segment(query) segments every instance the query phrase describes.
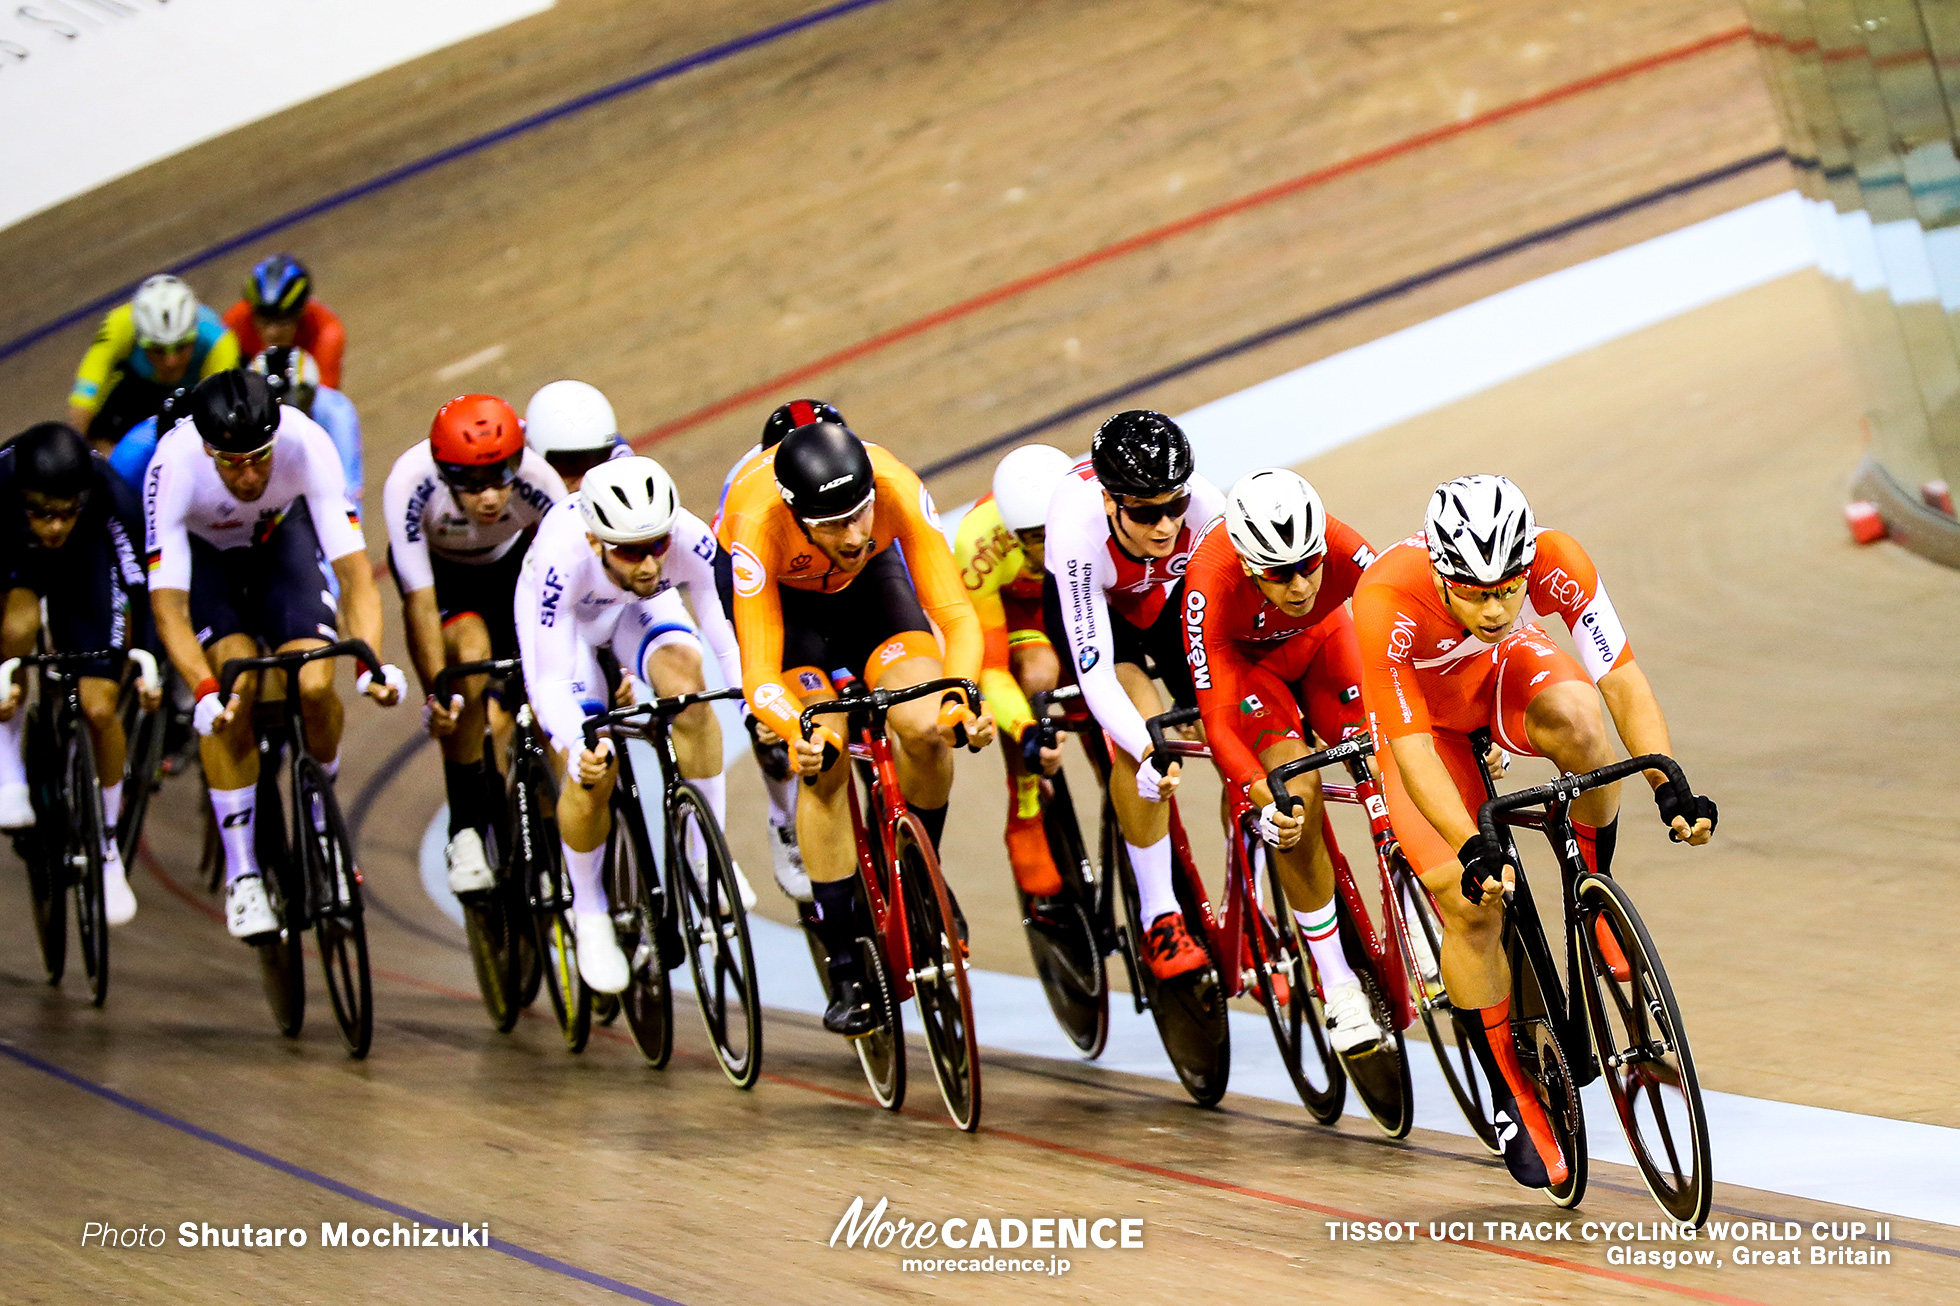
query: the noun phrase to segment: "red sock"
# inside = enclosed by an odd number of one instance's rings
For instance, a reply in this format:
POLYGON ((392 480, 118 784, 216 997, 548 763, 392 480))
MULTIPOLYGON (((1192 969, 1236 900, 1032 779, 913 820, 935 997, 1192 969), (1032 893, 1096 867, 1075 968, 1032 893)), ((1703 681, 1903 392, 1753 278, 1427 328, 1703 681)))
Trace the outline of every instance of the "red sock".
POLYGON ((1518 1061, 1509 1023, 1510 1001, 1508 996, 1498 1003, 1479 1011, 1486 1043, 1501 1072, 1515 1102, 1521 1124, 1526 1128, 1553 1184, 1562 1183, 1569 1172, 1533 1083, 1524 1073, 1518 1061))

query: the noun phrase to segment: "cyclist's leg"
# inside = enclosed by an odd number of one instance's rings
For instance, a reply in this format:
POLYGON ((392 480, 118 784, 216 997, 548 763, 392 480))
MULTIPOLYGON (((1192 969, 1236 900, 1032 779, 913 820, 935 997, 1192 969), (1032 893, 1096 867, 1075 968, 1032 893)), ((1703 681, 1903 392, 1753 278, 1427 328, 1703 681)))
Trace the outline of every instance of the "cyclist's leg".
MULTIPOLYGON (((811 902, 810 883, 796 836, 796 812, 799 782, 790 765, 787 741, 765 742, 760 730, 767 729, 751 714, 745 713, 745 722, 751 737, 751 753, 762 779, 768 805, 767 824, 773 871, 781 890, 795 901, 811 902)), ((714 565, 716 589, 725 617, 733 623, 733 597, 732 556, 725 550, 719 550, 714 565)), ((803 697, 829 685, 827 679, 815 668, 805 668, 790 680, 803 697)))
MULTIPOLYGON (((303 501, 295 504, 263 543, 256 547, 252 629, 281 653, 315 648, 338 639, 336 612, 330 586, 331 569, 323 562, 309 511, 303 501)), ((296 677, 308 753, 318 760, 330 778, 337 777, 344 716, 342 703, 334 688, 338 659, 326 659, 303 666, 296 677)), ((289 681, 286 692, 295 692, 289 681)))
MULTIPOLYGON (((1041 813, 1041 776, 1028 770, 1020 748, 1010 738, 1001 744, 1010 795, 1005 835, 1012 871, 1022 891, 1034 898, 1046 897, 1061 892, 1062 881, 1050 850, 1041 813)), ((1056 688, 1060 684, 1061 663, 1041 623, 1039 602, 1012 603, 1004 597, 1003 604, 1008 618, 1009 670, 1024 694, 1031 695, 1056 688)))
MULTIPOLYGON (((18 706, 9 708, 4 720, 0 720, 0 828, 19 828, 32 826, 35 820, 27 780, 23 750, 24 712, 18 706)), ((40 628, 40 599, 32 588, 16 587, 6 593, 4 611, 0 616, 0 659, 23 656, 33 652, 40 628)), ((24 684, 17 677, 16 704, 24 705, 24 684)))
MULTIPOLYGON (((611 831, 610 799, 618 773, 618 764, 609 765, 588 788, 578 778, 578 759, 585 745, 582 736, 563 739, 550 734, 552 770, 559 783, 556 815, 565 870, 572 890, 572 917, 579 971, 587 985, 601 993, 621 993, 630 981, 630 967, 619 945, 603 880, 605 845, 611 831)), ((608 706, 604 680, 590 650, 581 642, 581 672, 573 687, 586 714, 595 713, 608 706)))

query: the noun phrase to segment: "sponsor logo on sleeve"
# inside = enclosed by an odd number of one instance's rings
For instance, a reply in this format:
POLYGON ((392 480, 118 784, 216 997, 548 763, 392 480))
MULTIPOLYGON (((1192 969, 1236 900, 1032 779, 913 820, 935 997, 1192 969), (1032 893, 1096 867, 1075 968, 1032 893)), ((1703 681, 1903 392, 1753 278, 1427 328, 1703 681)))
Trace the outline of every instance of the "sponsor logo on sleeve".
POLYGON ((1085 646, 1080 652, 1078 659, 1078 665, 1081 672, 1087 674, 1098 662, 1100 657, 1099 650, 1092 646, 1085 646))
POLYGON ((1213 687, 1209 676, 1208 654, 1203 639, 1203 624, 1207 603, 1205 595, 1198 590, 1190 590, 1185 597, 1185 625, 1187 637, 1187 660, 1191 670, 1194 688, 1208 690, 1213 687))
POLYGON ((803 692, 808 693, 819 691, 826 687, 823 679, 818 673, 808 670, 804 670, 798 673, 798 685, 803 692))
POLYGON ((921 514, 928 523, 936 530, 943 530, 936 506, 928 488, 921 482, 919 497, 921 514))
POLYGON ((782 704, 787 697, 787 692, 782 685, 774 681, 764 683, 758 688, 753 698, 752 706, 759 715, 782 704))
POLYGON ((738 543, 731 548, 731 564, 734 592, 742 597, 753 597, 761 593, 765 580, 763 567, 751 550, 745 545, 738 543))
POLYGON ((545 571, 539 605, 539 617, 540 625, 547 628, 554 626, 563 595, 564 587, 563 580, 555 568, 548 566, 545 571))
POLYGON ((1413 650, 1416 624, 1413 618, 1398 613, 1388 638, 1388 655, 1392 661, 1409 662, 1413 650))

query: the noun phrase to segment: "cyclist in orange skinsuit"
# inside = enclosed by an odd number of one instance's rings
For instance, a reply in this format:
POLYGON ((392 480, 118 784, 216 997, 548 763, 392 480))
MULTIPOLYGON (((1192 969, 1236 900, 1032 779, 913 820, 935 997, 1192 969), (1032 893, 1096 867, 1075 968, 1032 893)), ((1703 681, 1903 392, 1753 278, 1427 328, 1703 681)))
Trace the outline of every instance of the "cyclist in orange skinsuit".
MULTIPOLYGON (((790 758, 799 775, 815 779, 797 803, 797 834, 815 899, 815 927, 831 959, 825 1028, 856 1038, 875 1028, 876 1015, 854 945, 861 933, 856 906, 854 840, 843 767, 834 766, 844 740, 826 723, 803 739, 798 716, 806 704, 833 698, 832 675, 848 672, 872 688, 898 689, 947 676, 976 679, 982 669, 983 635, 926 490, 915 474, 879 446, 864 444, 842 424, 820 420, 791 430, 768 459, 753 459, 737 477, 724 506, 720 535, 731 555, 732 610, 742 655, 744 687, 752 712, 791 745, 790 758), (945 638, 943 659, 933 627, 945 638)), ((952 748, 961 742, 984 747, 994 736, 994 721, 955 692, 894 707, 887 718, 904 796, 938 847, 952 778, 952 748)))
MULTIPOLYGON (((1665 720, 1590 559, 1569 535, 1537 527, 1520 490, 1502 477, 1475 476, 1444 484, 1431 499, 1424 532, 1391 547, 1363 575, 1353 599, 1363 667, 1363 691, 1394 826, 1405 853, 1434 896, 1443 915, 1442 979, 1493 1089, 1492 1117, 1513 1177, 1528 1187, 1557 1186, 1570 1173, 1543 1109, 1518 1063, 1508 1026, 1510 978, 1501 950, 1501 890, 1515 875, 1478 831, 1473 813, 1484 797, 1483 781, 1466 735, 1486 727, 1503 749, 1548 757, 1565 772, 1590 771, 1615 759, 1598 706, 1603 696, 1620 736, 1632 754, 1671 753, 1665 720), (1537 620, 1555 612, 1573 632, 1584 666, 1553 644, 1537 620)), ((1571 811, 1583 858, 1602 874, 1609 870, 1617 830, 1618 784, 1582 794, 1571 811)), ((1667 784, 1660 772, 1647 772, 1663 820, 1681 840, 1698 846, 1711 838, 1717 815, 1713 801, 1667 784)), ((1601 952, 1617 972, 1626 965, 1609 933, 1601 932, 1601 952)))

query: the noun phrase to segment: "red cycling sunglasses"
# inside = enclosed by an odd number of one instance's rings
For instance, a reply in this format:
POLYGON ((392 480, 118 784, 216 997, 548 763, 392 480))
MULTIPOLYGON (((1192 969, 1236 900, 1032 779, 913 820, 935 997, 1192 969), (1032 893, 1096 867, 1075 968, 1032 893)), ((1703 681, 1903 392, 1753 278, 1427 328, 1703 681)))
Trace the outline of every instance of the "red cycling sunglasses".
POLYGON ((629 544, 609 544, 607 550, 622 562, 630 565, 642 562, 649 558, 664 557, 671 545, 671 535, 664 535, 652 540, 629 544))

